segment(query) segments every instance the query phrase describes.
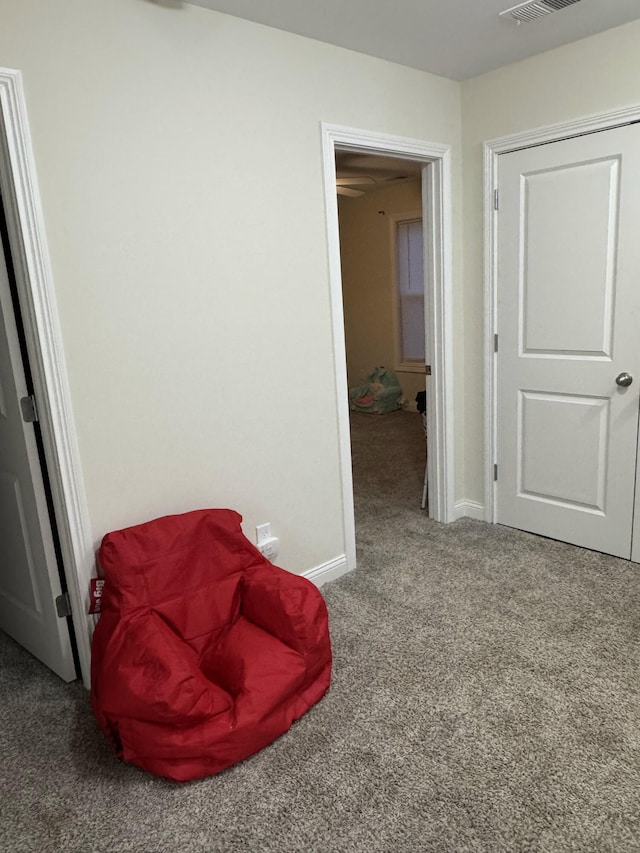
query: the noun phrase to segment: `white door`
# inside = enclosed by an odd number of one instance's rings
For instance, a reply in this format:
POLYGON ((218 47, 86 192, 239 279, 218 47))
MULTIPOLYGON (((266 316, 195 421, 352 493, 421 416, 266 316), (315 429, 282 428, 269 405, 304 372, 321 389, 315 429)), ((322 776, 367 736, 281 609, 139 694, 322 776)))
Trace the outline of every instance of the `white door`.
POLYGON ((67 619, 58 617, 54 599, 62 593, 33 424, 23 420, 20 400, 28 394, 5 261, 0 242, 0 628, 7 633, 66 681, 75 680, 76 674, 67 619))
POLYGON ((501 523, 625 558, 631 557, 640 381, 640 126, 632 125, 501 155, 499 159, 498 264, 497 317, 499 340, 497 360, 497 520, 501 523))

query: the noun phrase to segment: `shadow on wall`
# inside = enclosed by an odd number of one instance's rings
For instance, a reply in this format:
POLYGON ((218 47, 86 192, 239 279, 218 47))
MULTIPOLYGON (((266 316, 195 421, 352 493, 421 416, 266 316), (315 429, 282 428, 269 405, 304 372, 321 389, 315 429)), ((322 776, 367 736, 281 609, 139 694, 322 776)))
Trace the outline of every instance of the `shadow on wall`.
POLYGON ((145 0, 145 2, 151 3, 155 5, 170 9, 183 9, 185 6, 184 0, 145 0))

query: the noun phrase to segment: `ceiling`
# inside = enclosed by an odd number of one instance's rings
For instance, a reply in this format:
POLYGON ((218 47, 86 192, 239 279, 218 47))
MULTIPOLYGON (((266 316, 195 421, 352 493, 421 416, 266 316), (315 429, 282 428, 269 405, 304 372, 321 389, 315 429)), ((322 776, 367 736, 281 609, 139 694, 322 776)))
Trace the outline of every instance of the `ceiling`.
POLYGON ((534 21, 518 25, 508 17, 499 17, 498 13, 517 4, 521 0, 185 0, 190 3, 373 56, 457 80, 463 80, 593 34, 640 18, 640 0, 582 0, 534 21))
POLYGON ((423 164, 419 162, 383 155, 373 155, 350 151, 336 151, 336 170, 340 195, 352 196, 356 198, 376 190, 386 189, 392 184, 403 183, 420 180, 423 164))

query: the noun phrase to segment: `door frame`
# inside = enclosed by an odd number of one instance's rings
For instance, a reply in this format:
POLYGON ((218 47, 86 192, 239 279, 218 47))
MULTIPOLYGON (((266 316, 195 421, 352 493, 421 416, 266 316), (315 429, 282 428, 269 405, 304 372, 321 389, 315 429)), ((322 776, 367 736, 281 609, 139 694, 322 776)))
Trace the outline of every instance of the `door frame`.
POLYGON ((62 335, 57 310, 54 284, 45 231, 21 73, 13 69, 0 68, 0 187, 4 201, 19 301, 30 367, 32 374, 54 510, 83 681, 89 686, 91 651, 91 624, 87 612, 89 581, 94 572, 95 557, 62 343, 62 335))
MULTIPOLYGON (((484 315, 485 409, 484 413, 485 433, 484 451, 485 521, 496 524, 496 483, 494 477, 494 467, 497 457, 497 360, 493 338, 497 333, 497 213, 495 205, 498 183, 499 155, 517 150, 550 143, 640 122, 640 104, 590 115, 564 122, 515 133, 485 141, 483 146, 484 174, 483 202, 484 208, 484 315)), ((635 518, 635 529, 640 537, 640 519, 635 518)))
POLYGON ((425 299, 427 315, 427 340, 426 357, 432 371, 427 387, 427 428, 429 436, 428 472, 429 482, 429 516, 435 520, 446 523, 455 520, 454 501, 453 379, 452 356, 452 253, 451 150, 449 146, 330 124, 321 123, 332 326, 339 441, 340 472, 342 487, 345 552, 348 571, 356 568, 355 522, 352 473, 345 338, 335 161, 336 148, 366 154, 388 155, 422 163, 422 213, 425 232, 425 299))

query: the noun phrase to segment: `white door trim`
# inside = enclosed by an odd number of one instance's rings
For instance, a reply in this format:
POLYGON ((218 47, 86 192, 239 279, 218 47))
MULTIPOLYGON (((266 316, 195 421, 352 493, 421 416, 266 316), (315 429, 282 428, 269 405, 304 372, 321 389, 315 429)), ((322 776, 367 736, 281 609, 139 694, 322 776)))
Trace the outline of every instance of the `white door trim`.
POLYGON ((492 139, 484 142, 484 290, 485 366, 485 441, 484 445, 485 471, 485 520, 493 524, 496 519, 496 491, 494 477, 494 464, 497 457, 496 376, 496 355, 494 351, 494 336, 496 332, 497 264, 497 230, 494 197, 498 184, 498 159, 500 154, 581 135, 609 129, 640 121, 640 104, 627 107, 492 139))
POLYGON ((0 68, 0 186, 4 200, 25 336, 35 391, 49 477, 83 680, 89 686, 91 644, 90 623, 87 611, 89 580, 93 573, 95 559, 62 345, 62 337, 56 307, 54 283, 49 257, 21 75, 17 70, 0 68))
POLYGON ((429 224, 426 235, 429 241, 427 277, 425 289, 428 316, 427 337, 427 357, 432 369, 431 381, 427 385, 427 410, 429 441, 429 505, 431 518, 447 523, 455 519, 453 496, 454 480, 452 334, 452 299, 451 152, 448 146, 323 123, 321 127, 324 169, 329 270, 336 386, 345 543, 348 571, 355 568, 355 530, 344 325, 335 162, 335 147, 366 153, 383 154, 423 162, 423 220, 429 224))

